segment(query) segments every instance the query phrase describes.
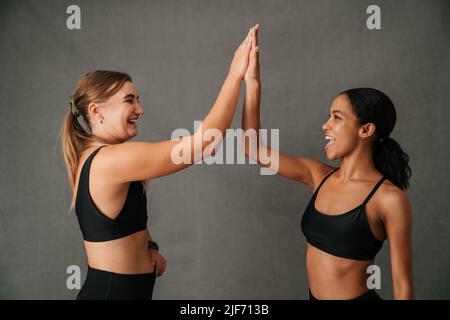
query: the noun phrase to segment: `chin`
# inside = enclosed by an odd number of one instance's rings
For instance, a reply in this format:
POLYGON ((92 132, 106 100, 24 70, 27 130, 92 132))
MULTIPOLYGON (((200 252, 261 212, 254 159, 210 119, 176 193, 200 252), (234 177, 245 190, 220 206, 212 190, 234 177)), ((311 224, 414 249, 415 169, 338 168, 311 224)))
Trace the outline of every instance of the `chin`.
POLYGON ((138 135, 138 131, 136 130, 137 131, 129 132, 128 136, 128 140, 129 139, 136 137, 138 135))
POLYGON ((135 137, 137 134, 133 135, 128 134, 127 136, 122 139, 124 143, 125 142, 128 141, 135 137))
POLYGON ((338 158, 337 154, 333 153, 326 152, 326 156, 328 160, 333 161, 333 160, 337 160, 338 158))

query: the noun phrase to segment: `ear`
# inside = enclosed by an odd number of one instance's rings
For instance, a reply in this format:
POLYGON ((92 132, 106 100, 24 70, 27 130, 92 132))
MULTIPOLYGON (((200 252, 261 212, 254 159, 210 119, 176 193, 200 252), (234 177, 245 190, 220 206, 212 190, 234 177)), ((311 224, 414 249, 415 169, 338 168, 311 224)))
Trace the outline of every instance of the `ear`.
POLYGON ((368 123, 361 126, 358 132, 360 138, 365 139, 367 139, 374 135, 375 131, 376 131, 376 127, 374 123, 368 123))
POLYGON ((88 106, 88 113, 91 117, 91 119, 96 119, 100 120, 102 117, 101 109, 102 109, 97 103, 93 102, 91 102, 88 106))

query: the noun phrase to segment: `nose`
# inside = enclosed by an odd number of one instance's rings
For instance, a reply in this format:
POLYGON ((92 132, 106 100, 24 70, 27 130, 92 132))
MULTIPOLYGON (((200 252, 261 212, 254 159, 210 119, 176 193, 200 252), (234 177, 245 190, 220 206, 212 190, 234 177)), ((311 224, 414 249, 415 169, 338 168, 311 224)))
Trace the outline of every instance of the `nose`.
POLYGON ((144 110, 141 106, 139 102, 138 101, 137 106, 135 110, 135 113, 139 115, 143 115, 144 114, 144 110))
POLYGON ((329 130, 330 130, 329 119, 322 125, 322 130, 325 132, 329 130))

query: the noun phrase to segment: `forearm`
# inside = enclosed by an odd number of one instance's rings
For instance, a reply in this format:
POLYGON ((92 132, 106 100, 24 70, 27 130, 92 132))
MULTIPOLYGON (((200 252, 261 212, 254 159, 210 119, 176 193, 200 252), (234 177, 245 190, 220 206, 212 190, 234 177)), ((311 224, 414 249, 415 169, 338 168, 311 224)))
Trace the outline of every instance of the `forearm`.
POLYGON ((244 102, 242 121, 242 127, 244 131, 249 129, 260 130, 260 105, 261 85, 260 81, 255 80, 246 82, 246 88, 244 102))
POLYGON ((415 299, 414 289, 413 288, 412 284, 406 283, 402 284, 398 284, 393 286, 393 291, 394 299, 397 300, 408 300, 415 299))
MULTIPOLYGON (((245 133, 244 138, 244 151, 245 155, 259 162, 260 158, 259 151, 270 152, 268 147, 260 143, 259 131, 261 126, 260 121, 260 106, 261 88, 261 84, 259 80, 253 80, 251 81, 246 81, 246 87, 242 119, 242 127, 245 133), (249 138, 253 136, 253 141, 249 138)), ((266 166, 269 163, 265 163, 266 166)))
POLYGON ((194 134, 183 138, 175 147, 180 147, 183 151, 183 157, 185 157, 184 152, 188 151, 190 156, 187 164, 190 165, 200 160, 209 155, 211 149, 215 149, 222 140, 226 131, 230 126, 233 118, 240 92, 241 78, 229 73, 222 86, 217 98, 210 111, 201 123, 194 134))
POLYGON ((201 159, 205 156, 204 151, 210 145, 209 149, 213 149, 222 141, 226 131, 230 126, 235 112, 240 92, 241 78, 229 73, 223 84, 216 100, 210 111, 204 119, 194 135, 190 136, 188 141, 183 142, 190 144, 191 158, 195 162, 201 159), (214 136, 214 140, 210 138, 210 132, 214 136))
POLYGON ((202 131, 204 132, 210 129, 217 129, 224 135, 226 131, 230 126, 234 115, 239 97, 242 79, 230 73, 229 73, 223 84, 218 96, 208 115, 205 117, 202 123, 202 131))
POLYGON ((189 146, 195 162, 210 154, 214 153, 218 144, 222 141, 226 131, 230 126, 235 112, 240 92, 241 83, 247 70, 252 41, 251 40, 255 32, 253 26, 244 40, 235 52, 228 74, 223 84, 216 100, 207 116, 203 119, 202 123, 195 133, 182 141, 184 151, 186 146, 189 146))
MULTIPOLYGON (((407 232, 403 230, 396 230, 396 234, 397 238, 393 235, 394 231, 392 229, 392 220, 385 220, 385 224, 387 227, 389 240, 391 247, 391 266, 392 274, 393 296, 395 300, 405 300, 414 299, 413 270, 412 253, 410 231, 407 232), (399 234, 406 234, 404 233, 410 234, 407 236, 403 235, 403 241, 398 240, 399 234)), ((400 213, 405 210, 394 207, 395 213, 400 213)))

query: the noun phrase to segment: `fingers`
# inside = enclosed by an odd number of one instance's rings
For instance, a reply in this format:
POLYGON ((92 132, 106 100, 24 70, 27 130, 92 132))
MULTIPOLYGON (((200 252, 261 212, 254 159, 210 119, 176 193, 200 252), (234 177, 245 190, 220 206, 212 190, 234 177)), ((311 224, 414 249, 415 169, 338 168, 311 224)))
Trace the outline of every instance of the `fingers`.
POLYGON ((243 48, 249 45, 251 45, 251 47, 255 47, 258 45, 258 41, 257 36, 258 36, 259 24, 256 24, 250 28, 248 33, 246 37, 243 41, 239 47, 239 48, 243 48))
POLYGON ((257 39, 255 42, 256 35, 253 39, 252 44, 252 46, 250 54, 250 63, 256 63, 258 58, 259 58, 259 48, 257 44, 257 39))
POLYGON ((252 67, 254 65, 255 61, 256 57, 257 58, 256 54, 257 50, 257 47, 252 47, 250 52, 249 55, 249 67, 252 67))
POLYGON ((162 257, 160 256, 159 258, 158 256, 155 267, 156 276, 158 277, 163 275, 166 269, 166 260, 162 257))
POLYGON ((164 273, 165 272, 167 263, 165 259, 163 259, 160 272, 161 277, 164 273))
POLYGON ((247 41, 243 49, 246 57, 247 56, 250 52, 251 51, 253 42, 252 37, 252 33, 250 33, 250 36, 247 41))
POLYGON ((252 35, 253 28, 254 27, 250 28, 248 33, 244 41, 248 41, 250 40, 252 35))
MULTIPOLYGON (((250 50, 250 54, 252 54, 257 46, 258 46, 258 41, 257 37, 259 28, 259 24, 257 24, 251 28, 250 31, 250 37, 249 41, 251 42, 250 50)), ((256 52, 258 51, 257 49, 256 52)))
POLYGON ((159 277, 161 273, 161 266, 159 261, 155 261, 154 268, 155 272, 157 277, 159 277))
POLYGON ((257 36, 258 36, 259 24, 257 24, 251 29, 252 33, 252 38, 251 36, 252 44, 250 54, 250 64, 254 65, 257 61, 259 49, 258 45, 258 41, 257 36))
POLYGON ((259 58, 258 54, 259 50, 259 47, 253 47, 251 51, 249 57, 249 65, 246 74, 246 80, 252 79, 256 77, 259 73, 259 58))
POLYGON ((246 37, 243 41, 239 47, 241 49, 249 45, 249 44, 251 40, 252 32, 252 28, 250 28, 248 33, 246 37))
POLYGON ((258 38, 259 24, 257 24, 252 28, 253 30, 252 39, 253 43, 252 45, 253 47, 257 47, 258 45, 258 38))

